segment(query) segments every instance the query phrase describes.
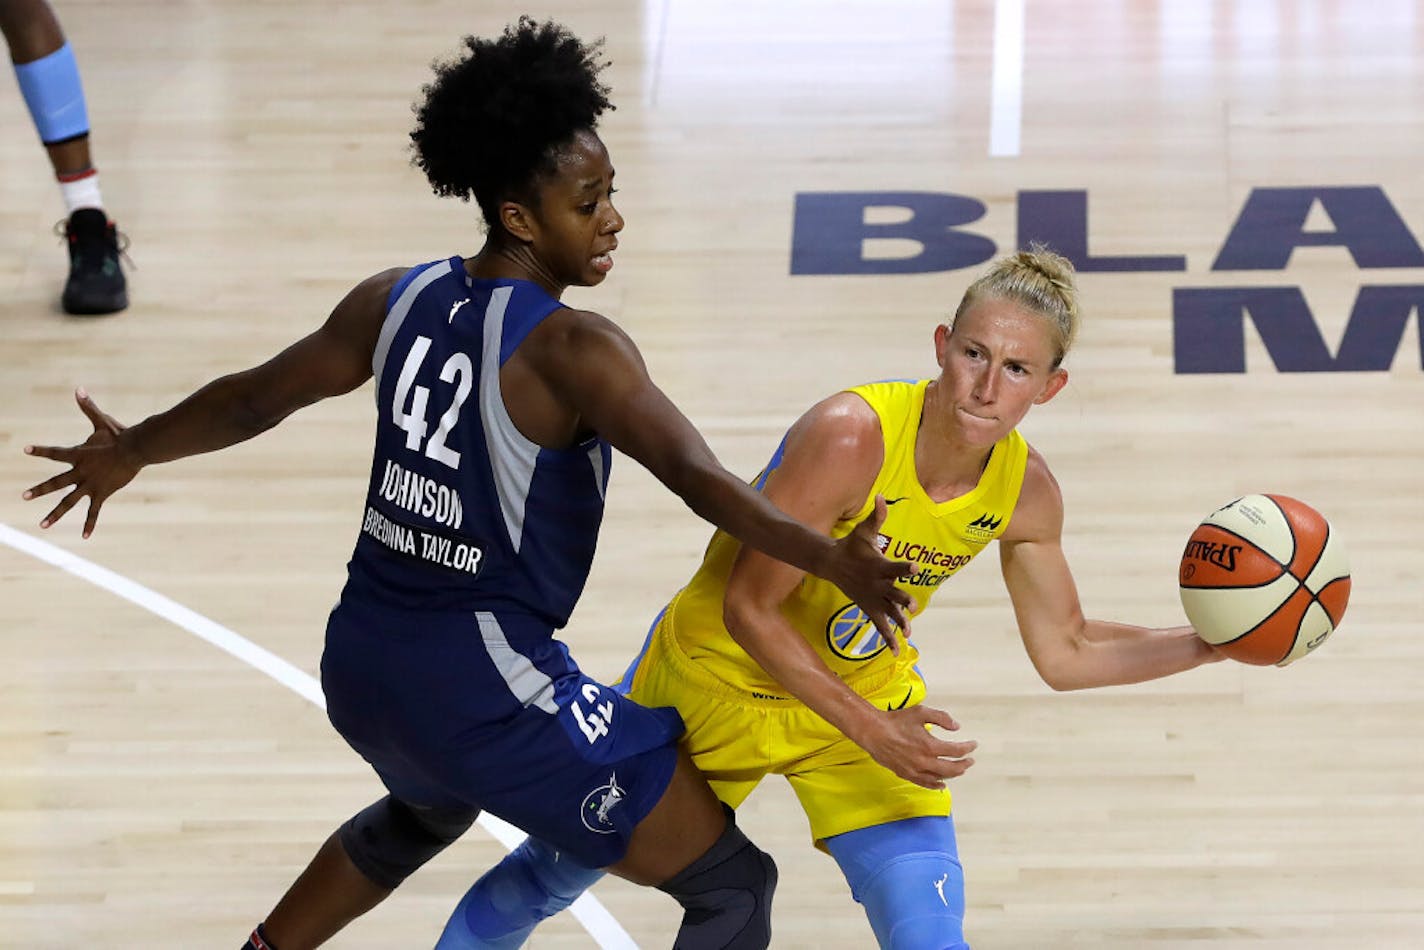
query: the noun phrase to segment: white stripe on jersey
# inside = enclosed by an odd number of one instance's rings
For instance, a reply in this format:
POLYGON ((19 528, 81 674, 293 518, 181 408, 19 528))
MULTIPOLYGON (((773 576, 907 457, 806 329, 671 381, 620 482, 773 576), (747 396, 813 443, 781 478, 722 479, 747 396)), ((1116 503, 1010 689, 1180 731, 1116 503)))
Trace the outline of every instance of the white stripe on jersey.
POLYGON ((384 320, 372 358, 376 397, 379 401, 379 395, 382 371, 392 342, 419 294, 432 282, 451 273, 451 262, 447 260, 432 265, 412 280, 397 299, 384 320))
POLYGON ((588 449, 588 456, 593 468, 595 482, 600 498, 606 498, 604 478, 604 469, 603 456, 600 443, 596 443, 588 449))
POLYGON ((478 400, 488 456, 502 513, 513 550, 518 553, 521 545, 526 505, 540 447, 518 431, 508 414, 500 388, 499 363, 505 312, 514 288, 506 286, 493 290, 484 316, 483 341, 478 400))
POLYGON ((534 706, 550 714, 557 714, 558 707, 553 698, 553 684, 549 677, 537 669, 528 658, 516 651, 509 643, 495 615, 486 611, 477 611, 476 615, 483 641, 490 659, 516 699, 525 707, 534 706))

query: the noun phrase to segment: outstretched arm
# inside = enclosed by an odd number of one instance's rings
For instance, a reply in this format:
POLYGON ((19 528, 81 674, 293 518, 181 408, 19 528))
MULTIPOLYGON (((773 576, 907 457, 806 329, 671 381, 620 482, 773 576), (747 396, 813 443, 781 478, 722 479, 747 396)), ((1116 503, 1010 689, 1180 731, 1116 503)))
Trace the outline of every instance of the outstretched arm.
POLYGON ((1187 626, 1156 628, 1086 619, 1061 543, 1063 509, 1061 493, 1044 460, 1031 451, 1018 506, 1000 543, 1003 574, 1028 654, 1043 681, 1058 691, 1139 682, 1171 675, 1222 658, 1187 626))
MULTIPOLYGON (((724 604, 724 618, 730 633, 748 654, 791 693, 896 774, 923 787, 939 787, 971 766, 974 742, 952 742, 932 737, 924 727, 931 723, 953 731, 959 727, 948 713, 922 705, 894 711, 878 709, 846 685, 825 663, 800 632, 789 623, 780 606, 803 579, 803 572, 744 546, 730 573, 724 604)), ((765 496, 789 515, 824 532, 862 508, 883 460, 883 438, 876 413, 854 394, 838 394, 812 408, 789 432, 779 466, 769 476, 763 489, 765 496)), ((884 500, 877 499, 877 509, 883 518, 884 500)), ((896 649, 895 635, 886 639, 896 649)))
POLYGON ((835 541, 789 516, 723 467, 696 428, 651 380, 641 356, 631 340, 611 322, 595 314, 569 311, 552 315, 529 338, 540 337, 528 358, 549 388, 579 413, 584 424, 640 463, 688 504, 696 514, 752 547, 832 582, 860 606, 888 641, 895 625, 906 626, 904 610, 912 600, 893 581, 913 572, 913 565, 885 560, 875 545, 877 524, 871 518, 848 537, 835 541))
POLYGON ((27 445, 26 453, 68 464, 70 468, 28 489, 22 497, 30 500, 63 489, 70 489, 40 523, 47 529, 85 497, 90 500, 82 536, 90 536, 106 499, 129 482, 146 465, 218 450, 245 440, 272 427, 301 407, 354 389, 372 375, 371 360, 383 315, 386 296, 402 271, 392 270, 368 279, 350 291, 321 327, 259 366, 213 380, 170 409, 127 428, 102 411, 82 388, 76 392, 78 406, 94 427, 86 442, 71 447, 27 445))

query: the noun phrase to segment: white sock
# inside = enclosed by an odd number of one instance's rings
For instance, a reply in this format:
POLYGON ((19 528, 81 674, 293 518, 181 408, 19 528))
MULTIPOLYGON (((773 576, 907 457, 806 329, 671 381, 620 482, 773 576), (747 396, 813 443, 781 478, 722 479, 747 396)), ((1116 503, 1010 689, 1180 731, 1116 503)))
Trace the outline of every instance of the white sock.
POLYGON ((81 208, 103 208, 97 170, 91 168, 78 174, 61 176, 59 180, 68 215, 81 208))

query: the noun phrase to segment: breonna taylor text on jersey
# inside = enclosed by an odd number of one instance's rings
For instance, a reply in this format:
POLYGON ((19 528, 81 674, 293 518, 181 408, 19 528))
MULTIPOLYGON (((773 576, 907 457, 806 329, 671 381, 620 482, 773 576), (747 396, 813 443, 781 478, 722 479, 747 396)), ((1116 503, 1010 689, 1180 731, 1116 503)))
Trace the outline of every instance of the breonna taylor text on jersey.
POLYGON ((470 278, 459 257, 413 267, 392 289, 373 358, 378 418, 369 490, 344 596, 366 597, 391 606, 422 610, 510 609, 538 615, 557 628, 565 623, 585 584, 596 544, 611 461, 610 445, 596 437, 566 449, 546 449, 528 440, 512 423, 501 392, 498 370, 533 329, 561 304, 530 281, 470 278))

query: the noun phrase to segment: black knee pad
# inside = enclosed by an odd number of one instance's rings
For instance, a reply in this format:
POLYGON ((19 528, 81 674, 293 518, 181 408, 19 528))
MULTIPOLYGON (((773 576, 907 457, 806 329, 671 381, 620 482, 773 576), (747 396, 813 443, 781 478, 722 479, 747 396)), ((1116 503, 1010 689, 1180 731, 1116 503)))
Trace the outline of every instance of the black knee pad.
POLYGON ((757 848, 735 824, 732 810, 724 805, 729 820, 723 834, 699 859, 658 888, 676 899, 686 911, 673 950, 764 950, 770 943, 770 907, 779 875, 771 856, 757 848))
POLYGON ((338 832, 343 848, 360 871, 373 882, 386 889, 394 889, 409 876, 461 836, 478 816, 478 808, 441 809, 412 806, 388 795, 343 823, 338 832))

